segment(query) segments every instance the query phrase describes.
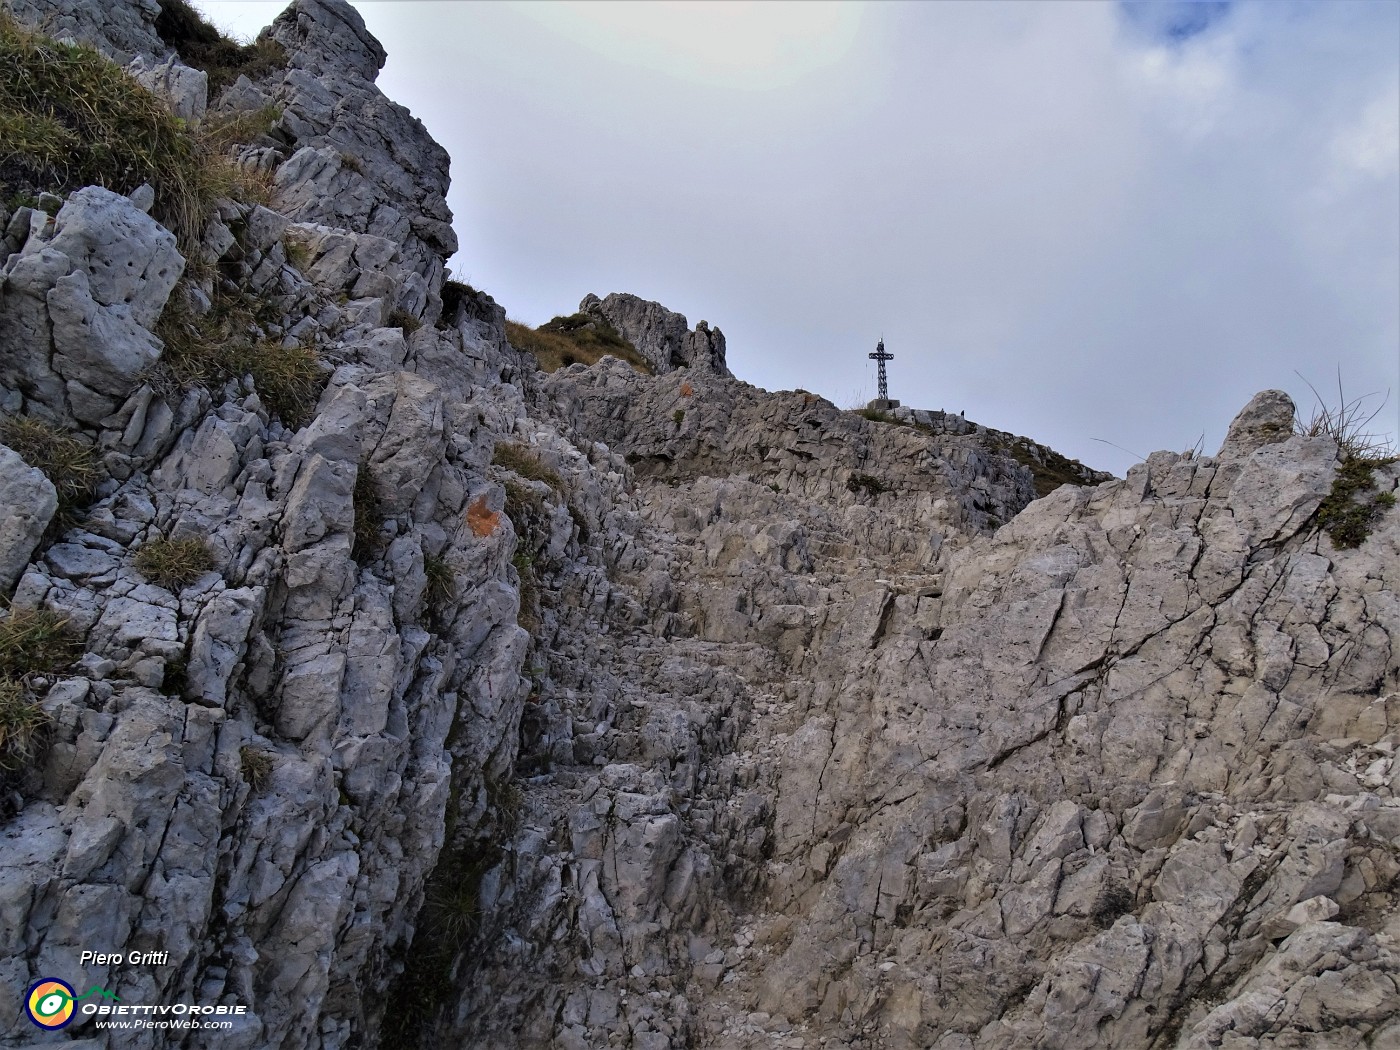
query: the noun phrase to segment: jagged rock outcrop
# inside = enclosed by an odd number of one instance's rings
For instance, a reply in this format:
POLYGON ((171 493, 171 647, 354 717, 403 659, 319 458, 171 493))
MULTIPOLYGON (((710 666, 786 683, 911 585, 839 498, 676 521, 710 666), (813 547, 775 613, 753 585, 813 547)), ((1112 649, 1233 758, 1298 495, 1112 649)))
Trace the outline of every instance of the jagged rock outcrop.
POLYGON ((437 297, 443 278, 442 261, 458 249, 446 198, 449 181, 447 154, 405 108, 389 100, 373 84, 386 55, 351 5, 327 0, 297 0, 271 25, 270 34, 289 54, 289 67, 282 76, 255 86, 244 80, 229 90, 230 102, 243 109, 272 104, 281 109, 276 132, 288 142, 286 161, 276 168, 275 208, 292 219, 385 239, 396 251, 380 268, 398 284, 389 300, 409 313, 435 319, 442 305, 437 297))
MULTIPOLYGON (((440 318, 434 292, 451 242, 442 197, 447 158, 372 82, 384 54, 347 3, 297 0, 272 28, 291 69, 234 84, 214 107, 286 106, 281 129, 239 151, 242 164, 277 170, 271 206, 222 202, 208 219, 196 268, 147 214, 149 194, 71 193, 54 220, 21 208, 7 223, 0 271, 0 404, 6 413, 60 424, 99 452, 106 478, 83 513, 54 521, 53 486, 0 448, 0 583, 16 606, 65 616, 82 657, 25 676, 49 723, 37 760, 0 776, 0 983, 25 989, 42 975, 109 989, 125 1002, 246 1005, 219 1047, 348 1048, 354 1046, 937 1049, 1387 1047, 1400 1038, 1400 516, 1382 499, 1354 548, 1335 545, 1319 526, 1345 455, 1330 439, 1291 435, 1292 406, 1278 391, 1256 397, 1233 424, 1217 457, 1157 453, 1123 479, 1104 479, 1028 441, 952 417, 903 408, 887 419, 840 411, 812 393, 767 393, 731 378, 719 333, 628 295, 587 300, 658 367, 653 377, 610 359, 543 375, 505 342, 503 309, 473 293, 440 318), (321 393, 296 417, 250 372, 198 386, 160 372, 168 348, 153 334, 251 302, 238 317, 257 346, 314 352, 322 364, 321 393), (163 584, 148 563, 166 541, 201 539, 208 561, 163 584), (169 953, 162 966, 78 965, 80 949, 169 953), (354 128, 370 115, 384 143, 361 143, 354 128)), ((206 1045, 182 1031, 73 1026, 94 1047, 206 1045)), ((150 22, 148 3, 100 22, 92 5, 26 0, 32 15, 83 10, 94 25, 150 22)), ((17 997, 0 998, 0 1047, 33 1040, 17 997)), ((1400 489, 1395 463, 1374 465, 1375 491, 1400 489)))
POLYGON ((39 415, 60 423, 97 425, 113 414, 138 383, 138 375, 157 361, 161 344, 150 332, 185 267, 172 235, 126 197, 95 186, 73 192, 54 218, 37 209, 21 208, 10 222, 26 240, 0 267, 4 293, 0 301, 0 385, 23 396, 39 415))
POLYGON ((685 316, 668 310, 660 304, 629 294, 612 293, 602 300, 591 293, 581 301, 578 311, 604 321, 635 346, 660 375, 682 367, 730 376, 726 361, 726 346, 723 333, 702 320, 690 331, 685 316))
POLYGON ((7 447, 0 445, 0 506, 7 509, 0 523, 0 593, 9 594, 28 564, 57 509, 57 495, 53 485, 41 471, 27 465, 20 456, 7 447))
MULTIPOLYGON (((1396 1031, 1397 932, 1388 921, 1396 868, 1387 829, 1400 814, 1393 777, 1399 607, 1385 597, 1400 533, 1393 511, 1359 551, 1337 551, 1314 523, 1336 475, 1339 452, 1329 439, 1239 438, 1293 411, 1268 392, 1244 410, 1218 460, 1160 453, 1118 482, 1056 491, 981 540, 943 518, 938 546, 887 540, 921 519, 918 471, 904 472, 858 516, 832 514, 849 435, 805 443, 794 395, 765 395, 771 429, 749 424, 725 384, 638 377, 623 368, 556 372, 543 389, 577 443, 600 437, 634 463, 642 524, 615 575, 652 614, 618 616, 622 640, 575 634, 562 612, 521 759, 551 770, 513 862, 516 873, 456 1029, 484 1048, 522 1025, 521 1043, 751 1046, 970 1047, 1206 1046, 1228 1029, 1255 1046, 1320 1030, 1321 1045, 1380 1045, 1396 1031), (1262 999, 1286 972, 1299 986, 1281 1011, 1262 999), (707 425, 708 399, 730 427, 707 425)), ((869 429, 911 444, 931 435, 878 423, 869 429)), ((1393 466, 1377 482, 1396 490, 1393 466)))
MULTIPOLYGON (((91 188, 72 193, 54 218, 27 207, 8 217, 0 310, 3 410, 65 428, 99 451, 106 474, 95 503, 46 540, 54 488, 4 450, 5 492, 27 502, 3 529, 5 598, 60 615, 85 655, 74 668, 24 678, 48 719, 40 761, 3 773, 5 850, 0 852, 0 976, 20 989, 49 974, 138 1003, 241 1004, 249 1009, 219 1041, 231 1046, 342 1046, 372 1037, 409 948, 427 882, 442 852, 491 835, 501 808, 487 787, 508 781, 527 681, 520 673, 528 637, 515 622, 519 588, 509 564, 515 536, 488 468, 493 440, 521 410, 494 303, 455 329, 385 327, 395 310, 431 311, 428 279, 440 280, 443 245, 396 269, 405 248, 357 213, 349 230, 300 223, 279 210, 224 201, 206 227, 200 281, 188 279, 173 237, 145 214, 151 198, 91 188), (307 425, 289 427, 244 380, 187 389, 159 370, 165 347, 153 331, 170 298, 187 325, 241 296, 256 298, 255 332, 220 336, 317 351, 329 372, 307 425), (201 541, 209 567, 179 582, 155 583, 142 553, 188 539, 201 541), (162 966, 79 965, 79 951, 166 951, 162 966)), ((372 96, 369 64, 349 59, 339 67, 313 30, 300 39, 324 81, 372 96)), ((0 1044, 27 1043, 34 1029, 13 996, 0 1006, 0 1044)), ((348 26, 357 17, 347 4, 299 4, 283 19, 287 33, 329 10, 348 26)), ((86 1023, 78 1033, 111 1045, 163 1045, 181 1035, 102 1033, 86 1023)), ((380 148, 413 157, 422 128, 382 121, 376 134, 407 136, 380 148)), ((438 221, 409 208, 383 228, 411 242, 410 226, 438 221)), ((352 56, 378 47, 350 33, 344 50, 352 56)), ((386 165, 375 185, 401 178, 386 165)), ((112 39, 90 37, 123 60, 112 39)))
POLYGON ((155 23, 160 13, 159 0, 131 0, 119 4, 100 0, 4 0, 3 7, 19 21, 57 39, 67 39, 97 47, 122 66, 141 56, 164 59, 169 51, 155 30, 155 23))

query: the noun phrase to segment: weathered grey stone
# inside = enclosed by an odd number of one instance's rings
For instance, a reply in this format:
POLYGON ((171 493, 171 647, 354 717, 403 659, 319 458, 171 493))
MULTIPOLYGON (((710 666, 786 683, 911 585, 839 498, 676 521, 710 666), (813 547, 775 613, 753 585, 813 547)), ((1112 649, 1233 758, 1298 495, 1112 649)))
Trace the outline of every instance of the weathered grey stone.
POLYGON ((162 61, 151 63, 139 56, 127 69, 136 80, 154 94, 166 101, 177 118, 197 122, 205 116, 208 98, 208 76, 203 70, 195 69, 178 61, 175 55, 162 61))
POLYGON ((153 27, 160 12, 158 0, 132 0, 122 3, 112 3, 101 0, 6 0, 5 5, 17 20, 57 39, 67 38, 96 47, 121 65, 138 56, 163 56, 166 49, 153 27))
POLYGON ((0 444, 0 507, 6 508, 0 519, 0 594, 9 596, 27 566, 57 509, 57 495, 54 486, 42 472, 29 466, 16 452, 0 444))
POLYGON ((634 295, 614 293, 603 299, 591 294, 580 302, 579 311, 604 321, 635 346, 660 374, 683 367, 730 376, 725 359, 726 347, 723 333, 717 328, 712 330, 706 321, 698 322, 694 331, 690 331, 684 316, 666 309, 658 303, 643 300, 634 295))
POLYGON ((86 187, 71 194, 56 216, 48 247, 67 256, 75 269, 85 274, 92 299, 103 307, 126 307, 136 324, 148 329, 155 324, 185 266, 176 246, 175 236, 148 216, 128 198, 100 187, 86 187))
POLYGON ((1265 445, 1284 441, 1294 433, 1296 409, 1292 400, 1284 391, 1268 390, 1258 393, 1233 420, 1219 454, 1223 457, 1246 455, 1265 445))

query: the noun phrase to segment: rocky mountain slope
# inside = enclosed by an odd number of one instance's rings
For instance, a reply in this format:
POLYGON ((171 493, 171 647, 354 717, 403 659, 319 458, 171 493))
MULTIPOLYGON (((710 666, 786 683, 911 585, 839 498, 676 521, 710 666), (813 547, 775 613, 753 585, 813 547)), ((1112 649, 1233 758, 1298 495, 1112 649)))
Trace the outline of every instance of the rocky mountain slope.
MULTIPOLYGON (((1217 457, 1158 453, 1120 480, 1098 478, 1033 443, 932 412, 863 417, 802 391, 765 393, 731 376, 723 334, 632 296, 587 297, 581 307, 631 340, 657 372, 647 376, 611 358, 546 374, 506 340, 503 309, 446 277, 448 158, 417 121, 373 87, 385 53, 342 0, 297 0, 269 29, 282 57, 207 97, 207 77, 159 35, 155 0, 4 0, 21 22, 95 45, 191 116, 273 115, 228 150, 267 201, 221 200, 191 246, 154 220, 149 190, 83 189, 6 210, 0 286, 0 396, 7 445, 39 425, 95 453, 93 485, 79 498, 35 467, 29 447, 0 448, 0 585, 12 602, 0 641, 1 684, 43 714, 30 746, 5 752, 0 835, 0 983, 19 990, 46 976, 110 990, 125 1002, 245 1005, 230 1031, 66 1029, 86 1046, 720 1048, 1378 1048, 1400 1046, 1399 800, 1400 531, 1394 463, 1359 464, 1330 438, 1294 436, 1292 404, 1268 391, 1242 411, 1217 457), (170 360, 211 341, 245 356, 196 382, 170 360), (290 395, 268 362, 315 362, 311 394, 290 395), (81 951, 168 953, 161 965, 79 965, 81 951), (47 656, 14 640, 46 616, 62 630, 47 656)), ((44 1041, 15 996, 0 997, 0 1047, 44 1041)))

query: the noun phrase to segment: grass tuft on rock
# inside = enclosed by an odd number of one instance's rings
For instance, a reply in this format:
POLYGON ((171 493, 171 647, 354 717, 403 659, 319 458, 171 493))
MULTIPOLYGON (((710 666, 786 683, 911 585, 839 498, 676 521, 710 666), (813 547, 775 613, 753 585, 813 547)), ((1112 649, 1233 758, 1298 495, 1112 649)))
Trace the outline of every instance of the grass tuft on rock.
POLYGON ((22 682, 7 678, 0 678, 0 772, 14 772, 32 763, 37 753, 36 738, 48 721, 48 717, 36 699, 31 695, 22 682))
POLYGON ((1368 429, 1385 405, 1389 397, 1373 393, 1350 398, 1345 394, 1341 377, 1338 370, 1336 402, 1329 403, 1306 378, 1302 377, 1314 394, 1315 408, 1307 419, 1295 414, 1294 433, 1307 437, 1326 436, 1337 443, 1345 461, 1377 461, 1393 459, 1397 450, 1389 438, 1368 429))
POLYGON ((383 509, 367 462, 362 462, 358 469, 353 491, 353 510, 354 514, 352 555, 360 566, 367 565, 380 550, 382 543, 382 531, 385 519, 383 509))
POLYGON ((516 623, 534 637, 541 624, 540 589, 533 555, 528 550, 518 549, 512 559, 519 581, 519 608, 516 623))
POLYGON ((243 780, 247 783, 254 793, 260 792, 270 780, 274 767, 274 756, 268 752, 246 744, 240 750, 240 772, 243 780))
POLYGON ((495 445, 492 462, 526 479, 543 482, 557 492, 562 490, 563 482, 559 474, 554 470, 546 465, 530 447, 523 444, 511 442, 502 442, 495 445))
POLYGON ((94 499, 96 487, 105 477, 95 448, 72 434, 52 424, 30 417, 15 416, 0 419, 0 442, 12 449, 29 465, 40 470, 54 486, 62 508, 68 509, 86 505, 94 499))
POLYGON ((148 580, 176 594, 216 567, 215 558, 204 539, 192 537, 177 539, 160 537, 145 543, 137 553, 134 563, 136 570, 148 580))
POLYGON ((456 598, 456 584, 455 575, 446 559, 438 555, 424 554, 424 570, 426 581, 425 600, 429 609, 436 613, 442 613, 456 598))
POLYGON ((608 355, 618 358, 643 374, 655 374, 651 363, 612 327, 586 314, 578 313, 565 317, 557 317, 536 329, 512 320, 506 322, 506 334, 510 345, 533 356, 542 372, 551 372, 575 364, 593 365, 608 355))
POLYGON ((310 421, 328 378, 314 349, 301 346, 287 347, 263 336, 250 301, 240 295, 222 292, 214 296, 212 308, 202 316, 192 312, 178 288, 155 327, 166 348, 157 367, 167 380, 156 382, 169 401, 175 392, 193 385, 213 389, 229 381, 249 377, 266 409, 294 431, 310 421))
POLYGON ((268 72, 286 67, 287 57, 284 47, 265 36, 250 44, 241 44, 223 35, 184 0, 159 0, 160 12, 155 23, 156 32, 165 44, 175 49, 186 64, 203 71, 208 75, 211 100, 241 75, 254 79, 268 72))
POLYGON ((70 629, 69 617, 54 610, 10 607, 0 619, 0 677, 19 679, 34 674, 63 672, 81 655, 82 647, 70 629))
POLYGON ((60 43, 22 28, 9 14, 0 11, 0 199, 24 198, 46 191, 61 195, 83 186, 98 185, 127 195, 147 182, 155 190, 154 216, 175 233, 182 250, 189 257, 197 247, 216 200, 237 195, 241 184, 238 170, 126 71, 90 47, 60 43))

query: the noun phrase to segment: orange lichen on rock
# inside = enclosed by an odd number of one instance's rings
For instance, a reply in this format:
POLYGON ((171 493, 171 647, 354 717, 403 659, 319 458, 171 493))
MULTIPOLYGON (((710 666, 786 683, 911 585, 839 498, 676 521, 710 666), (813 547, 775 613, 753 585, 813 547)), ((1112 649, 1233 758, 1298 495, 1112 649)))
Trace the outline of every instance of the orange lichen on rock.
POLYGON ((680 396, 685 397, 690 397, 694 392, 692 385, 687 381, 682 383, 680 390, 680 396))
POLYGON ((475 536, 482 537, 493 535, 499 526, 500 514, 488 508, 486 495, 481 495, 469 505, 466 514, 466 519, 475 536))

